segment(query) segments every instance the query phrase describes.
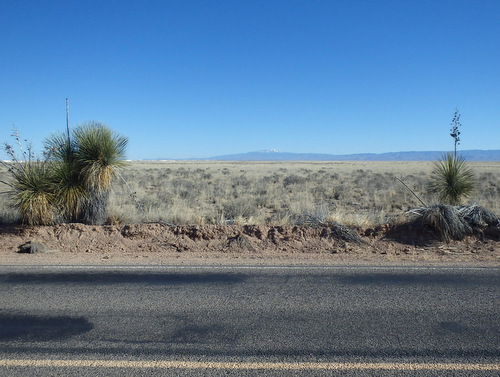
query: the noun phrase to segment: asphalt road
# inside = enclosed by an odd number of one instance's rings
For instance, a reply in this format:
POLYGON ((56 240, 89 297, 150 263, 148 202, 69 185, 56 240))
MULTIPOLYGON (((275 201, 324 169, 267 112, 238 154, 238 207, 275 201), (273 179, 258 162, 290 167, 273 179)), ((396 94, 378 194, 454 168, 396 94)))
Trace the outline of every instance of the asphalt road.
POLYGON ((59 375, 99 376, 150 375, 195 376, 213 375, 320 376, 342 375, 353 376, 447 376, 498 376, 500 372, 500 268, 459 268, 281 267, 110 267, 5 267, 0 267, 0 376, 36 376, 59 375))

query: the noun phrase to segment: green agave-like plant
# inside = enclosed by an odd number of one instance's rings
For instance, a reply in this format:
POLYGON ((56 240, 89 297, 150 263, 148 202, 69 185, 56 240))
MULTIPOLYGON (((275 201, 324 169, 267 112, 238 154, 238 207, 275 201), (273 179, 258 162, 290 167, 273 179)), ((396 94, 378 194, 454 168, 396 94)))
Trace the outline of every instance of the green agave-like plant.
POLYGON ((22 222, 29 225, 50 225, 55 223, 55 209, 56 199, 53 190, 53 184, 50 166, 44 161, 19 161, 11 168, 12 180, 10 184, 14 205, 20 212, 22 222))
POLYGON ((75 155, 75 146, 67 136, 63 134, 55 134, 46 139, 44 143, 47 155, 53 167, 53 177, 54 185, 53 189, 56 199, 56 204, 60 217, 65 221, 78 221, 81 217, 81 212, 84 204, 87 198, 87 194, 81 181, 80 174, 81 169, 75 155))
POLYGON ((54 189, 58 209, 63 220, 71 222, 81 220, 81 214, 88 197, 88 195, 80 179, 80 175, 77 163, 63 163, 59 162, 54 166, 53 177, 55 182, 54 189))
POLYGON ((110 188, 112 180, 117 174, 119 169, 126 164, 124 158, 128 139, 116 134, 103 124, 95 122, 90 122, 76 128, 71 135, 55 134, 45 140, 45 160, 32 159, 31 145, 25 153, 18 132, 14 128, 14 134, 23 157, 18 159, 13 147, 6 143, 5 150, 12 158, 12 163, 4 163, 10 173, 10 180, 6 184, 10 186, 10 194, 14 205, 20 212, 22 222, 31 225, 48 225, 60 221, 83 221, 90 224, 103 224, 107 219, 107 208, 110 188))
POLYGON ((444 155, 441 161, 436 162, 431 176, 430 185, 430 191, 437 196, 440 201, 444 204, 457 205, 461 203, 472 194, 475 189, 476 185, 473 171, 468 165, 464 157, 453 153, 449 153, 444 155))
POLYGON ((110 129, 102 124, 97 122, 91 122, 75 129, 73 135, 75 146, 75 156, 82 168, 82 176, 85 183, 86 187, 98 190, 105 190, 109 189, 112 180, 116 175, 119 169, 127 164, 124 160, 126 147, 128 142, 127 138, 116 134, 110 129))
POLYGON ((83 212, 83 218, 84 222, 92 224, 103 224, 107 218, 107 207, 111 182, 121 168, 127 164, 124 160, 128 139, 115 133, 103 124, 95 122, 90 122, 75 129, 73 133, 73 140, 75 147, 75 157, 80 173, 80 179, 87 194, 83 212))
POLYGON ((12 135, 16 140, 20 154, 20 158, 16 153, 14 147, 7 143, 4 144, 5 152, 12 158, 12 162, 6 162, 0 161, 10 174, 10 179, 1 182, 11 188, 5 193, 11 196, 13 207, 19 211, 22 223, 30 225, 47 225, 52 224, 56 221, 55 208, 56 199, 53 190, 52 172, 51 165, 47 160, 35 159, 31 144, 24 145, 17 129, 14 126, 12 135))

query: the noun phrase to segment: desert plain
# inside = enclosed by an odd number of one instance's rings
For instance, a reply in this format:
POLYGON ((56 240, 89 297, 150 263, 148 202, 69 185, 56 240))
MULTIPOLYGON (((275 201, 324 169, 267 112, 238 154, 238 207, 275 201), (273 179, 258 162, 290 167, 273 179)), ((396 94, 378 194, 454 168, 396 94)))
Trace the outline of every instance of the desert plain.
MULTIPOLYGON (((449 264, 500 265, 500 237, 493 233, 445 243, 431 230, 418 227, 407 210, 437 202, 427 188, 434 162, 382 162, 362 161, 340 162, 228 162, 206 161, 133 161, 115 179, 110 195, 108 224, 103 226, 84 225, 78 223, 31 227, 16 223, 16 213, 6 195, 2 195, 0 203, 0 264, 235 264, 309 265, 322 264, 449 264), (30 241, 42 243, 47 249, 36 253, 18 253, 20 246, 30 241), (344 236, 350 232, 359 236, 359 242, 344 236), (406 183, 415 194, 406 188, 398 179, 406 183)), ((475 174, 478 186, 468 203, 476 203, 500 215, 500 162, 468 162, 475 174)), ((8 178, 5 169, 0 172, 2 181, 8 178)))

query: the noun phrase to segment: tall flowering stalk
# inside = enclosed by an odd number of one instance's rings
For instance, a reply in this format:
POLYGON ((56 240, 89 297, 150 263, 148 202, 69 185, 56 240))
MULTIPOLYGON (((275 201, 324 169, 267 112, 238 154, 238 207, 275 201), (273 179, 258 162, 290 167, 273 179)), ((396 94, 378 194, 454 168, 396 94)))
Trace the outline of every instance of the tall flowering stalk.
POLYGON ((467 198, 471 196, 475 189, 476 185, 474 174, 463 156, 457 156, 457 147, 460 143, 460 133, 459 129, 461 125, 460 119, 461 115, 456 108, 451 122, 450 135, 454 140, 454 152, 445 154, 441 161, 436 162, 434 167, 429 185, 430 191, 437 196, 441 203, 453 205, 459 205, 467 198))
POLYGON ((458 108, 454 111, 454 115, 451 124, 450 132, 450 136, 454 138, 454 156, 456 159, 457 155, 457 147, 460 143, 460 137, 461 131, 460 133, 459 128, 461 125, 460 119, 461 115, 458 110, 458 108))

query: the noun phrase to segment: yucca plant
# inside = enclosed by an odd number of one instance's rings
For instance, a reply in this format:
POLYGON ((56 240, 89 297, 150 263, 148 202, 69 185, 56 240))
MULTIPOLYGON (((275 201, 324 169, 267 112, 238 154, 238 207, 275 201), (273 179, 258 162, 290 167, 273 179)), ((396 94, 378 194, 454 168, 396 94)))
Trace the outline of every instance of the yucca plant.
POLYGON ((71 221, 83 221, 90 224, 103 224, 107 219, 107 206, 111 183, 120 168, 125 165, 124 156, 128 139, 118 135, 102 124, 95 122, 90 122, 75 129, 71 135, 56 134, 45 140, 45 160, 34 160, 30 145, 25 152, 16 128, 13 133, 23 157, 17 158, 14 148, 6 143, 5 150, 12 158, 12 163, 4 163, 11 174, 11 180, 5 183, 11 187, 10 193, 14 205, 20 212, 23 223, 34 225, 48 225, 60 220, 71 221))
POLYGON ((57 205, 61 218, 65 221, 73 222, 81 220, 81 215, 87 199, 88 195, 81 181, 79 169, 77 163, 72 163, 56 162, 53 168, 54 191, 57 205))
POLYGON ((452 153, 448 153, 443 156, 441 161, 436 162, 431 177, 429 186, 432 193, 434 193, 443 204, 457 205, 472 194, 476 186, 473 172, 466 162, 465 158, 460 155, 456 156, 452 153))
POLYGON ((8 167, 11 174, 11 181, 3 182, 10 187, 10 191, 8 192, 13 200, 14 207, 18 209, 20 214, 22 223, 30 225, 50 225, 54 223, 56 218, 55 213, 55 197, 52 189, 53 187, 52 177, 49 164, 45 161, 35 161, 31 160, 25 161, 20 161, 16 160, 8 167))
POLYGON ((459 207, 451 205, 445 205, 439 204, 437 205, 433 205, 412 210, 412 213, 417 215, 421 218, 422 224, 430 227, 439 232, 443 240, 448 243, 451 240, 461 240, 466 236, 472 234, 472 228, 463 217, 459 211, 459 207))
POLYGON ((483 207, 473 204, 460 206, 436 204, 435 205, 427 206, 412 209, 407 212, 416 215, 422 224, 435 230, 440 234, 443 241, 448 242, 451 240, 461 240, 470 235, 477 234, 482 234, 485 229, 489 227, 500 227, 500 220, 495 214, 483 207))
POLYGON ((12 135, 18 144, 18 148, 21 154, 19 158, 12 146, 6 142, 4 146, 6 153, 13 159, 10 163, 2 162, 10 174, 10 179, 2 182, 11 188, 7 193, 11 197, 13 206, 18 209, 23 223, 30 225, 49 225, 54 223, 56 219, 55 208, 55 197, 53 191, 53 186, 51 166, 46 159, 43 160, 35 159, 31 144, 24 148, 18 130, 14 127, 12 135))
POLYGON ((87 194, 81 180, 81 167, 75 155, 75 147, 69 138, 62 134, 55 134, 48 138, 44 142, 47 154, 52 162, 53 169, 54 192, 56 199, 56 205, 59 211, 59 214, 62 220, 71 222, 80 220, 82 209, 87 198, 87 194))
POLYGON ((115 133, 103 124, 96 122, 91 122, 78 127, 73 131, 74 153, 76 163, 80 173, 80 180, 85 190, 87 196, 83 210, 83 219, 86 223, 99 225, 104 223, 107 218, 107 208, 110 188, 112 180, 117 174, 119 169, 125 165, 124 157, 128 139, 115 133))

